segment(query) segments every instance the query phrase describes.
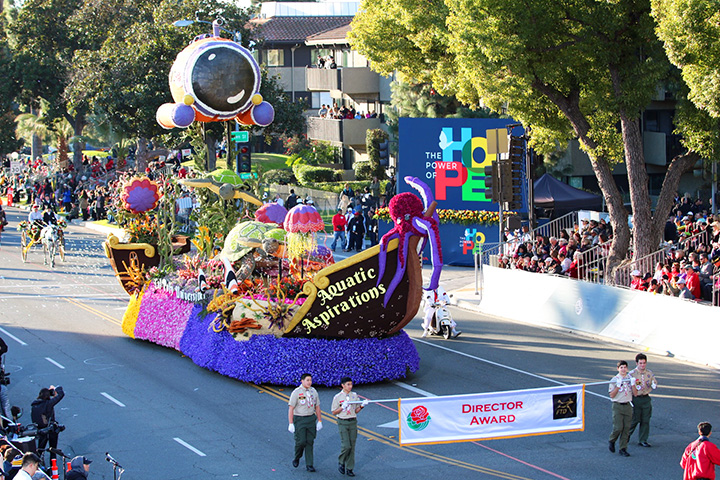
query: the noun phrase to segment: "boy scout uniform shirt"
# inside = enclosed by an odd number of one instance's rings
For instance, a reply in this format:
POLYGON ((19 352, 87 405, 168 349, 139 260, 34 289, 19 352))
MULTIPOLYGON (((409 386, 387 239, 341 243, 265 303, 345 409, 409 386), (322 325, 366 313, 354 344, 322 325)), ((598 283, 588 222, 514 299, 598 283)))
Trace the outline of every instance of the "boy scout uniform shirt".
POLYGON ((319 404, 319 397, 316 390, 312 387, 306 389, 299 385, 292 393, 289 400, 289 406, 294 406, 294 415, 299 416, 309 416, 315 414, 315 406, 319 404))
POLYGON ((641 373, 639 369, 636 368, 629 372, 629 374, 633 379, 634 386, 636 389, 636 396, 642 396, 650 394, 653 389, 652 387, 653 381, 657 387, 657 381, 652 371, 646 368, 644 373, 641 373))
POLYGON ((609 384, 609 393, 616 388, 618 379, 622 379, 622 385, 614 398, 611 398, 612 401, 618 403, 629 403, 632 399, 632 389, 633 379, 629 374, 622 378, 619 374, 612 378, 609 384))
POLYGON ((357 418, 356 408, 360 405, 358 404, 352 404, 348 402, 360 401, 358 395, 352 391, 348 394, 341 392, 335 395, 332 402, 331 411, 335 411, 342 406, 342 411, 335 416, 341 419, 348 419, 357 418))

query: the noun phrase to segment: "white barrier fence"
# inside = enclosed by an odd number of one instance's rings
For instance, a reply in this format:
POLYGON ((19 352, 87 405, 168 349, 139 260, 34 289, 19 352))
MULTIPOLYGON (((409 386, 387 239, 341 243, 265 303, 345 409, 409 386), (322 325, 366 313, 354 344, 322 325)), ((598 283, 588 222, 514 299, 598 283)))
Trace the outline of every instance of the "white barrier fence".
POLYGON ((481 312, 531 324, 556 327, 594 334, 637 345, 640 348, 676 356, 698 363, 720 367, 720 349, 702 347, 702 339, 720 338, 720 325, 717 307, 636 290, 629 290, 553 276, 514 270, 501 269, 485 265, 483 269, 483 283, 482 300, 477 308, 481 312))

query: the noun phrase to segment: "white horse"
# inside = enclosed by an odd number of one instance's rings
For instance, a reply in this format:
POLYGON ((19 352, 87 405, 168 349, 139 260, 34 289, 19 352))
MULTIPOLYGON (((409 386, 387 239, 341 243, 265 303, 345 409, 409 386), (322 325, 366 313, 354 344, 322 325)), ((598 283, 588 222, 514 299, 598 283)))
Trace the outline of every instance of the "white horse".
POLYGON ((60 241, 58 232, 60 227, 51 224, 44 227, 41 231, 40 236, 43 247, 44 257, 44 265, 50 264, 51 268, 54 268, 55 264, 55 256, 60 247, 60 241))

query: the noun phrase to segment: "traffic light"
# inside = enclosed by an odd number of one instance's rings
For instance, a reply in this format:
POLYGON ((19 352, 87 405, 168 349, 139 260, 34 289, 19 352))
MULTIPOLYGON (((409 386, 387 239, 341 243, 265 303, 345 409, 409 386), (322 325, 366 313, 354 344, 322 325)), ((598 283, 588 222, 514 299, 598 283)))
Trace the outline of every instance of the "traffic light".
POLYGON ((251 154, 249 145, 244 145, 239 148, 239 152, 237 158, 237 169, 239 173, 251 173, 251 154))
POLYGON ((499 202, 500 186, 498 162, 493 161, 490 166, 484 166, 485 180, 485 198, 494 202, 499 202))
POLYGON ((523 137, 509 136, 509 156, 506 169, 503 173, 507 173, 507 178, 503 178, 504 183, 503 187, 504 200, 507 204, 506 208, 509 210, 517 210, 522 208, 523 204, 523 198, 522 193, 525 176, 525 160, 524 156, 525 150, 525 141, 523 137))
POLYGON ((385 141, 378 144, 379 154, 379 165, 385 167, 389 166, 389 141, 387 138, 385 141))

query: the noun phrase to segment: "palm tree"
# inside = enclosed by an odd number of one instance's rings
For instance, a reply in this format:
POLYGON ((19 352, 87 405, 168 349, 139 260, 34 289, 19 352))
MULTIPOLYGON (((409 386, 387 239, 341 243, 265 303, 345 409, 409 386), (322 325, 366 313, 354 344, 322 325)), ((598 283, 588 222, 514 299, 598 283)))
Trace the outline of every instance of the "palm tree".
POLYGON ((42 146, 49 133, 49 129, 45 121, 44 111, 48 109, 42 107, 47 105, 45 101, 41 101, 41 106, 38 111, 32 106, 30 113, 24 113, 19 115, 15 118, 16 126, 16 138, 24 140, 31 145, 31 154, 34 161, 42 152, 42 146))

